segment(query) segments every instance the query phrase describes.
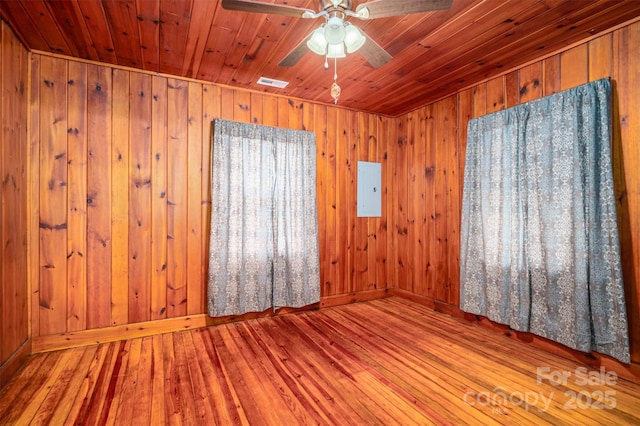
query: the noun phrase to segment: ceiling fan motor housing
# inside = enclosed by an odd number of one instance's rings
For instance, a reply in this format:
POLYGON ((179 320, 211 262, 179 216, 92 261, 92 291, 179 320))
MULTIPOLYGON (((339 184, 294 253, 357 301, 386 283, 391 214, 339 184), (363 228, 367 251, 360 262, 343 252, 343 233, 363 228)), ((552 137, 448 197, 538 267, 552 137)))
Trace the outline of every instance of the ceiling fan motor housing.
POLYGON ((347 10, 351 9, 352 4, 352 0, 320 0, 321 4, 321 9, 324 10, 328 8, 338 8, 347 9, 347 10))
POLYGON ((333 16, 328 19, 325 27, 324 34, 325 38, 329 44, 338 44, 343 42, 346 34, 343 18, 338 16, 333 16))

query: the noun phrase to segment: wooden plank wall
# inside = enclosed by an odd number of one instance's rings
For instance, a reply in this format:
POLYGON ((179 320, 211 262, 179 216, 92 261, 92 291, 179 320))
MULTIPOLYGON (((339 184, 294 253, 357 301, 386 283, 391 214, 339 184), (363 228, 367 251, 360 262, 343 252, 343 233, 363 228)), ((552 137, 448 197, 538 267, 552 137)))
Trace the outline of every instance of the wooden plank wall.
POLYGON ((320 231, 322 296, 325 304, 353 298, 355 293, 370 291, 374 295, 383 294, 388 285, 386 278, 387 236, 384 218, 356 218, 356 164, 358 160, 383 162, 383 181, 388 184, 386 141, 391 118, 208 84, 34 53, 32 57, 32 134, 39 143, 39 157, 32 160, 33 206, 40 214, 30 222, 37 236, 32 242, 39 248, 34 252, 32 328, 34 337, 60 334, 205 313, 210 203, 210 157, 212 118, 218 118, 315 131, 317 139, 317 189, 320 231))
POLYGON ((27 185, 26 172, 28 146, 27 138, 28 88, 28 53, 5 23, 0 21, 0 90, 2 98, 0 109, 1 132, 0 137, 0 196, 1 200, 0 215, 0 377, 0 387, 4 384, 5 380, 19 365, 9 365, 12 357, 29 339, 28 318, 27 234, 27 185))
POLYGON ((395 178, 392 204, 398 207, 393 213, 393 251, 388 259, 395 264, 394 284, 401 290, 437 303, 459 306, 459 239, 462 186, 466 141, 466 129, 469 119, 605 77, 613 78, 615 90, 613 157, 623 269, 629 317, 633 360, 640 363, 640 173, 640 72, 640 22, 630 25, 473 87, 399 118, 397 125, 398 133, 392 173, 395 178))

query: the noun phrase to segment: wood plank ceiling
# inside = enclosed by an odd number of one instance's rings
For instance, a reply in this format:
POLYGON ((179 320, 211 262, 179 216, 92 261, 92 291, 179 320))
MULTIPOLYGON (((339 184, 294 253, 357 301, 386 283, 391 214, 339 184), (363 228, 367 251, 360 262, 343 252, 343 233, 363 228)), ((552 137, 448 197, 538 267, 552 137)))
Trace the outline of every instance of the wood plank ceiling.
MULTIPOLYGON (((333 65, 324 70, 324 58, 309 51, 294 67, 279 67, 278 63, 323 20, 224 10, 218 0, 1 0, 0 13, 29 49, 191 78, 313 101, 331 103, 330 88, 333 78, 333 65), (278 89, 255 84, 260 76, 289 81, 287 88, 278 89)), ((357 52, 337 61, 338 82, 342 88, 339 104, 350 108, 395 116, 405 113, 466 87, 640 16, 640 0, 453 0, 452 8, 445 10, 365 21, 349 18, 393 56, 392 60, 376 70, 357 52)), ((277 3, 317 10, 321 2, 317 0, 276 0, 277 3)), ((354 0, 354 7, 363 2, 354 0)))

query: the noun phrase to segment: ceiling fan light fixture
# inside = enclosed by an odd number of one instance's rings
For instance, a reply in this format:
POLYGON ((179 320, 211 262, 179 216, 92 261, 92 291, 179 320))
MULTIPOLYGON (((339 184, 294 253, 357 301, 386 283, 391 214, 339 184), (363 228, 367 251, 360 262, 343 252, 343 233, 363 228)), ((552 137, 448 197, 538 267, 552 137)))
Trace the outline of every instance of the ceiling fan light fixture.
POLYGON ((327 51, 327 41, 324 35, 324 26, 321 26, 314 31, 310 37, 307 42, 307 47, 313 52, 319 55, 325 55, 327 51))
POLYGON ((324 36, 328 43, 332 45, 340 44, 344 41, 346 33, 345 29, 344 20, 337 16, 333 16, 329 18, 324 28, 324 36))
POLYGON ((339 43, 341 44, 328 44, 327 58, 342 58, 346 57, 345 51, 345 47, 344 43, 339 43))
POLYGON ((352 53, 356 51, 361 48, 364 44, 366 40, 365 36, 362 33, 355 25, 348 25, 345 29, 346 35, 345 33, 344 44, 346 45, 346 49, 348 53, 352 53))

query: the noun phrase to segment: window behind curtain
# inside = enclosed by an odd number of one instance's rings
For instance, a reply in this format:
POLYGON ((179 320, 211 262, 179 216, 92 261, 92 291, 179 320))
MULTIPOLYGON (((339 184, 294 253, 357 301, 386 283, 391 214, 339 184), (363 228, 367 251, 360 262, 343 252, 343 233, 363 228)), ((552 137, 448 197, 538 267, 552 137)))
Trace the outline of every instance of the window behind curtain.
POLYGON ((320 291, 316 193, 316 154, 315 135, 310 132, 255 125, 215 119, 214 124, 212 168, 212 205, 208 289, 208 311, 211 316, 239 315, 248 312, 260 312, 272 307, 302 307, 319 301, 320 291))
POLYGON ((621 269, 610 151, 611 117, 611 82, 604 79, 469 121, 464 183, 461 238, 461 310, 481 315, 521 331, 528 331, 585 352, 595 351, 610 355, 624 362, 630 362, 626 311, 621 269))

